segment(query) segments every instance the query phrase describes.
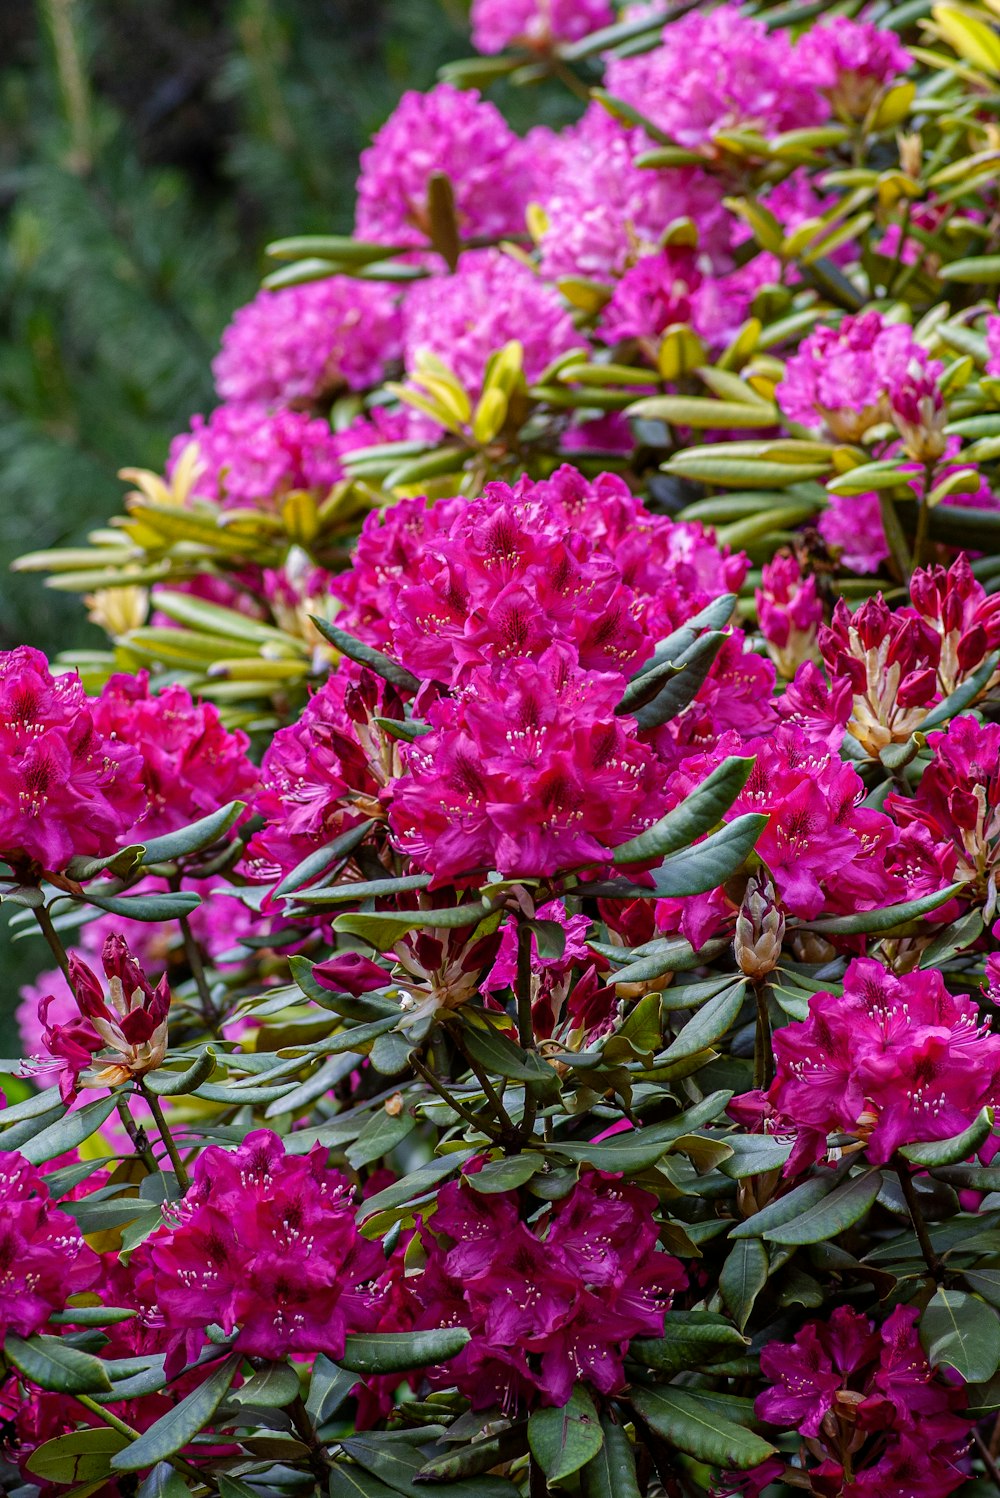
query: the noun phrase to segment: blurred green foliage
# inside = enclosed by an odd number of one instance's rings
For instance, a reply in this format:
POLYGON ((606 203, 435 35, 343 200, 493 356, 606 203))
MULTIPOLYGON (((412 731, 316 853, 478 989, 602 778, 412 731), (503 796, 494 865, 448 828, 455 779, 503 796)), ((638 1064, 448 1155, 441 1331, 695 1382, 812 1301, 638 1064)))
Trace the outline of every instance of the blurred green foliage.
MULTIPOLYGON (((468 51, 463 12, 431 0, 58 0, 3 0, 0 13, 0 569, 21 551, 71 542, 118 507, 121 465, 162 467, 170 437, 212 401, 210 359, 233 308, 252 295, 262 273, 265 242, 288 232, 351 231, 358 153, 407 87, 428 87, 441 63, 468 51)), ((50 652, 95 638, 77 602, 42 589, 38 579, 8 576, 0 593, 0 648, 28 641, 50 652)))

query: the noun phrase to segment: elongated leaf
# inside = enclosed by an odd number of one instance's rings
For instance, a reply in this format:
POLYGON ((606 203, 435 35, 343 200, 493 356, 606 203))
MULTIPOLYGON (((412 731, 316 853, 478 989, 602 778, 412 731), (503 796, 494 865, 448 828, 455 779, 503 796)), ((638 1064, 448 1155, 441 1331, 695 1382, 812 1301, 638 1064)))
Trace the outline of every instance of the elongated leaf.
POLYGON ((728 1176, 735 1180, 780 1169, 787 1161, 791 1152, 791 1143, 765 1135, 734 1135, 726 1135, 726 1140, 733 1152, 732 1156, 721 1163, 719 1169, 728 1176))
POLYGON ((191 892, 166 892, 143 895, 101 896, 88 889, 84 897, 87 903, 107 912, 128 919, 143 922, 156 922, 176 920, 190 915, 201 905, 201 897, 191 892))
POLYGON ((730 1231, 730 1238, 735 1240, 764 1237, 770 1229, 778 1227, 800 1216, 811 1207, 820 1202, 835 1188, 836 1178, 831 1173, 811 1178, 780 1197, 776 1198, 730 1231))
POLYGON ((219 841, 236 822, 246 807, 246 803, 237 800, 229 803, 213 813, 171 833, 147 841, 142 862, 146 864, 173 861, 200 851, 219 841))
POLYGON ((27 1379, 42 1389, 65 1394, 86 1394, 111 1390, 111 1383, 106 1370, 100 1359, 70 1346, 59 1337, 40 1335, 25 1339, 9 1332, 4 1344, 4 1355, 27 1379))
POLYGON ((473 1059, 493 1075, 519 1081, 550 1086, 557 1080, 553 1069, 533 1051, 526 1051, 488 1022, 475 1023, 469 1020, 461 1028, 461 1041, 473 1059))
POLYGON ((477 925, 488 912, 488 907, 480 903, 470 902, 461 906, 448 909, 418 910, 407 912, 346 913, 335 918, 333 928, 338 932, 359 936, 377 951, 383 952, 391 950, 395 943, 413 929, 460 929, 477 925))
POLYGON ((958 881, 940 891, 908 901, 873 910, 858 912, 854 915, 821 919, 802 923, 805 928, 813 931, 837 934, 885 933, 919 918, 940 907, 964 888, 964 882, 958 881))
POLYGON ((190 1065, 180 1072, 163 1069, 147 1074, 143 1081, 143 1085, 148 1091, 160 1096, 179 1096, 193 1092, 211 1077, 217 1065, 217 1058, 209 1045, 192 1061, 190 1065))
POLYGON ((346 1151, 347 1159, 353 1170, 360 1170, 366 1165, 387 1155, 409 1135, 416 1126, 416 1118, 406 1110, 394 1117, 381 1108, 368 1121, 355 1142, 346 1151))
POLYGON ((470 1148, 454 1151, 441 1158, 430 1161, 361 1203, 357 1212, 357 1220, 362 1223, 374 1215, 416 1201, 431 1193, 438 1184, 449 1176, 457 1173, 476 1151, 470 1148))
POLYGON ((720 1273, 719 1288, 724 1304, 741 1330, 745 1327, 757 1298, 767 1281, 769 1270, 768 1252, 759 1238, 741 1240, 734 1243, 720 1273))
POLYGON ((348 856, 357 848, 374 825, 374 820, 368 819, 351 828, 330 843, 308 855, 287 874, 275 887, 271 895, 276 899, 297 890, 328 870, 333 864, 348 856))
POLYGON ((331 1468, 329 1480, 329 1498, 394 1498, 397 1490, 389 1487, 359 1465, 338 1462, 331 1468))
POLYGON ((116 1097, 112 1095, 94 1101, 65 1114, 31 1138, 18 1145, 19 1150, 30 1163, 39 1165, 76 1147, 98 1130, 116 1107, 116 1097))
POLYGON ((207 1379, 145 1431, 139 1438, 114 1456, 111 1465, 115 1471, 138 1471, 178 1452, 208 1424, 229 1388, 240 1361, 239 1355, 230 1355, 207 1379))
POLYGON ((716 825, 745 785, 755 762, 753 757, 730 756, 725 759, 706 779, 687 796, 682 804, 667 814, 645 832, 619 846, 614 852, 614 864, 642 863, 666 857, 708 832, 716 825))
POLYGON ((809 1207, 799 1216, 769 1229, 764 1235, 767 1241, 785 1245, 804 1245, 832 1239, 866 1215, 881 1190, 882 1180, 880 1173, 876 1171, 846 1181, 822 1200, 809 1207))
POLYGON ((111 1475, 111 1458, 127 1444, 128 1437, 110 1428, 86 1428, 68 1432, 39 1446, 27 1457, 26 1466, 32 1474, 46 1481, 66 1485, 102 1480, 111 1475))
POLYGON ((581 1472, 582 1498, 641 1498, 637 1477, 634 1448, 625 1430, 607 1414, 602 1414, 601 1423, 604 1439, 601 1449, 581 1472))
POLYGON ((426 874, 417 874, 367 881, 346 881, 342 884, 312 888, 298 892, 288 897, 305 905, 350 903, 358 904, 365 900, 391 896, 401 893, 426 889, 430 882, 430 876, 426 874))
POLYGON ((312 1369, 309 1392, 305 1407, 315 1425, 320 1426, 335 1413, 357 1383, 357 1376, 341 1368, 320 1352, 315 1358, 312 1369))
POLYGON ((658 1065, 673 1062, 696 1054, 710 1046, 730 1029, 741 1011, 746 993, 746 980, 740 980, 702 1005, 682 1029, 667 1049, 656 1057, 658 1065))
POLYGON ((940 1286, 920 1317, 920 1336, 931 1367, 954 1368, 967 1383, 981 1383, 992 1377, 1000 1364, 1000 1322, 995 1311, 977 1296, 940 1286))
POLYGON ((661 726, 675 717, 691 703, 704 683, 727 637, 721 631, 710 631, 702 635, 674 661, 649 673, 649 680, 642 678, 644 689, 662 679, 662 684, 646 703, 635 708, 632 714, 640 728, 648 731, 661 726))
POLYGON ((741 868, 768 822, 768 814, 749 813, 739 816, 698 843, 671 856, 652 874, 657 896, 671 898, 696 895, 720 887, 741 868))
POLYGON ((638 1414, 659 1435, 681 1450, 708 1464, 742 1470, 758 1465, 774 1454, 775 1448, 760 1437, 720 1415, 708 1400, 694 1392, 671 1387, 660 1388, 635 1388, 631 1396, 631 1403, 638 1414))
POLYGON ((287 1363, 273 1362, 259 1369, 237 1389, 230 1392, 228 1398, 230 1404, 280 1408, 289 1404, 299 1395, 300 1389, 298 1374, 287 1363))
POLYGON ((668 1373, 697 1368, 735 1356, 750 1344, 725 1317, 706 1311, 677 1311, 667 1313, 662 1338, 636 1338, 629 1345, 629 1356, 644 1366, 668 1373))
POLYGON ((359 641, 327 620, 317 616, 310 616, 320 633, 344 655, 375 672, 379 676, 403 692, 416 693, 420 685, 419 679, 397 662, 376 649, 359 641))
POLYGON ((185 1498, 191 1491, 184 1479, 165 1461, 154 1467, 139 1488, 135 1498, 185 1498))
POLYGON ((446 1362, 460 1353, 471 1337, 464 1327, 451 1327, 438 1330, 392 1333, 369 1333, 347 1336, 340 1366, 346 1371, 357 1374, 374 1375, 405 1372, 446 1362))
MULTIPOLYGON (((416 1443, 426 1444, 427 1432, 416 1432, 408 1438, 374 1433, 346 1438, 340 1443, 343 1450, 375 1477, 406 1498, 426 1498, 435 1488, 414 1480, 427 1460, 416 1443)), ((517 1492, 512 1483, 498 1477, 481 1476, 449 1484, 443 1491, 450 1498, 516 1498, 517 1492)), ((365 1496, 370 1490, 360 1489, 365 1496)), ((345 1494, 352 1490, 344 1489, 345 1494)))
POLYGON ((945 1140, 913 1144, 901 1147, 900 1152, 911 1163, 926 1169, 949 1165, 967 1160, 974 1155, 989 1135, 992 1127, 991 1110, 983 1109, 975 1121, 962 1133, 945 1140))
POLYGON ((565 1405, 558 1409, 544 1408, 535 1411, 528 1421, 528 1441, 533 1456, 544 1473, 550 1485, 561 1481, 578 1471, 598 1453, 603 1443, 603 1432, 593 1400, 583 1385, 577 1384, 565 1405))

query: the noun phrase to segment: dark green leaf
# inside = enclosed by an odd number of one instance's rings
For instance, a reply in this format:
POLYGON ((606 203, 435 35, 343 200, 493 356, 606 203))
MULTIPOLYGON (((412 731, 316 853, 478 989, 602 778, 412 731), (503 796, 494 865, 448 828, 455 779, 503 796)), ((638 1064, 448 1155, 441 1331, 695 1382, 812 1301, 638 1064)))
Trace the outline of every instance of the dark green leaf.
POLYGON ((593 1400, 582 1384, 577 1384, 565 1406, 558 1409, 547 1408, 537 1409, 528 1421, 528 1439, 531 1452, 550 1484, 556 1483, 575 1473, 598 1453, 603 1443, 603 1432, 593 1400))
POLYGON ((519 1188, 542 1168, 544 1162, 542 1156, 532 1153, 524 1153, 487 1162, 480 1171, 467 1174, 464 1178, 467 1185, 484 1194, 500 1193, 519 1188))
POLYGON ((185 1498, 191 1491, 183 1478, 165 1461, 156 1465, 139 1487, 136 1498, 185 1498))
POLYGON ((680 804, 646 831, 614 850, 615 865, 650 862, 675 852, 711 830, 719 821, 746 783, 754 764, 754 758, 729 756, 680 804))
POLYGON ((64 1394, 86 1394, 110 1390, 111 1384, 106 1369, 100 1359, 74 1348, 57 1336, 40 1335, 25 1339, 9 1332, 4 1345, 5 1356, 27 1379, 42 1389, 64 1394))
POLYGON ((858 912, 849 916, 827 918, 801 923, 805 929, 824 933, 841 934, 885 933, 919 918, 938 908, 965 888, 964 882, 958 881, 935 893, 878 909, 858 912))
POLYGON ((266 1408, 281 1408, 292 1402, 300 1393, 299 1376, 289 1364, 281 1362, 272 1362, 259 1369, 237 1389, 231 1390, 228 1396, 229 1404, 260 1406, 266 1408))
POLYGON ((954 1368, 968 1383, 982 1383, 992 1377, 1000 1364, 1000 1322, 994 1312, 980 1297, 940 1286, 920 1317, 920 1336, 931 1367, 954 1368))
POLYGON ((347 1160, 354 1170, 359 1170, 364 1166, 387 1155, 410 1134, 416 1126, 416 1120, 412 1114, 405 1110, 393 1117, 382 1108, 370 1118, 354 1143, 346 1151, 347 1160))
POLYGON ((393 1333, 367 1333, 347 1336, 340 1364, 346 1371, 358 1374, 375 1375, 402 1372, 446 1362, 460 1352, 469 1340, 470 1333, 463 1327, 452 1327, 436 1330, 393 1333))
POLYGON ((602 1414, 601 1423, 604 1439, 602 1448, 581 1472, 582 1498, 641 1498, 636 1472, 635 1452, 626 1431, 607 1414, 602 1414))
POLYGON ((318 616, 310 616, 320 633, 344 655, 358 663, 369 668, 392 685, 407 693, 416 693, 420 686, 419 679, 397 662, 376 649, 363 643, 328 621, 318 616))
POLYGON ((415 929, 460 929, 477 925, 488 912, 488 908, 481 902, 470 901, 460 907, 396 912, 346 913, 335 918, 332 925, 335 931, 358 936, 379 952, 389 951, 400 938, 415 929))
POLYGON ((98 1481, 111 1475, 111 1458, 127 1444, 128 1437, 110 1428, 86 1428, 70 1431, 39 1446, 27 1456, 26 1466, 31 1473, 45 1481, 67 1486, 72 1484, 98 1481))
POLYGON ((707 1048, 727 1032, 734 1023, 742 1008, 746 991, 746 980, 740 980, 701 1006, 687 1022, 673 1041, 656 1059, 659 1065, 692 1056, 707 1048))
POLYGON ((341 1368, 320 1352, 315 1358, 312 1369, 309 1392, 305 1405, 307 1412, 317 1426, 324 1424, 337 1410, 357 1383, 357 1375, 341 1368))
POLYGON ((966 1160, 973 1156, 991 1132, 992 1124, 988 1111, 984 1108, 970 1127, 958 1135, 945 1140, 907 1145, 902 1147, 899 1152, 913 1164, 928 1169, 952 1164, 966 1160))
POLYGON ((234 800, 213 813, 173 832, 146 842, 143 860, 145 864, 169 862, 200 851, 219 841, 236 822, 246 807, 246 803, 234 800))
POLYGON ((719 1169, 726 1175, 735 1180, 780 1169, 787 1161, 791 1152, 791 1143, 765 1135, 741 1135, 736 1134, 726 1136, 726 1141, 734 1152, 730 1158, 720 1164, 719 1169))
POLYGON ((822 1200, 809 1207, 798 1217, 770 1229, 763 1234, 767 1241, 785 1245, 804 1245, 832 1239, 865 1216, 877 1197, 882 1185, 881 1174, 875 1171, 848 1180, 822 1200))
POLYGON ((760 1437, 720 1415, 706 1398, 690 1390, 682 1390, 671 1386, 657 1389, 635 1388, 630 1398, 634 1409, 656 1433, 684 1452, 710 1465, 742 1470, 758 1465, 774 1454, 775 1448, 760 1437))
MULTIPOLYGON (((434 1487, 414 1481, 428 1457, 421 1452, 416 1441, 426 1444, 427 1432, 416 1432, 409 1440, 388 1433, 374 1433, 346 1438, 341 1441, 342 1449, 369 1472, 396 1492, 411 1498, 426 1498, 434 1492, 434 1487)), ((498 1477, 484 1476, 451 1484, 443 1491, 451 1498, 516 1498, 517 1491, 511 1483, 498 1477)), ((345 1495, 351 1492, 351 1488, 342 1488, 345 1495)), ((361 1488, 360 1493, 367 1495, 369 1490, 361 1488)), ((338 1473, 346 1469, 337 1468, 338 1473)))
POLYGON ((167 892, 144 895, 100 896, 89 890, 83 894, 86 902, 112 914, 128 919, 144 922, 172 921, 191 915, 201 904, 201 898, 194 893, 180 892, 167 892))
POLYGON ((390 1488, 360 1466, 338 1462, 331 1468, 329 1483, 329 1498, 395 1498, 395 1493, 399 1490, 390 1488))
POLYGON ((757 1297, 766 1284, 769 1272, 769 1264, 767 1250, 759 1238, 741 1240, 734 1243, 720 1272, 719 1287, 723 1302, 741 1330, 745 1327, 757 1297))
POLYGON ((371 818, 351 828, 330 843, 308 855, 298 864, 277 884, 272 892, 272 897, 276 899, 297 890, 328 870, 331 866, 346 857, 358 847, 375 823, 371 818))
POLYGON ((138 1471, 178 1452, 208 1424, 229 1388, 240 1361, 239 1355, 231 1355, 209 1375, 207 1379, 152 1425, 132 1443, 112 1458, 112 1467, 117 1471, 138 1471))
MULTIPOLYGON (((644 1366, 668 1373, 698 1368, 730 1358, 745 1350, 749 1344, 737 1328, 723 1316, 705 1311, 674 1311, 667 1314, 662 1338, 635 1338, 629 1345, 629 1356, 644 1366)), ((737 1244, 737 1248, 760 1247, 759 1243, 737 1244)))
POLYGON ((96 1132, 116 1107, 116 1097, 112 1095, 94 1101, 65 1114, 30 1139, 19 1145, 20 1151, 31 1164, 39 1165, 74 1148, 96 1132))
POLYGON ((533 1051, 525 1051, 518 1044, 487 1021, 477 1021, 466 1015, 460 1034, 461 1042, 472 1058, 492 1075, 549 1087, 558 1081, 554 1070, 533 1051))
POLYGON ((143 1086, 150 1092, 160 1096, 177 1096, 192 1093, 212 1076, 217 1064, 215 1053, 209 1045, 181 1072, 164 1068, 147 1074, 143 1079, 143 1086))
POLYGON ((653 871, 653 880, 657 897, 676 898, 700 894, 718 888, 734 875, 743 865, 768 821, 768 814, 749 813, 737 817, 701 841, 675 854, 653 871))
POLYGON ((732 1229, 729 1236, 733 1239, 762 1238, 770 1229, 779 1227, 799 1217, 807 1210, 821 1201, 835 1188, 836 1178, 831 1172, 807 1180, 792 1190, 768 1203, 765 1207, 732 1229))

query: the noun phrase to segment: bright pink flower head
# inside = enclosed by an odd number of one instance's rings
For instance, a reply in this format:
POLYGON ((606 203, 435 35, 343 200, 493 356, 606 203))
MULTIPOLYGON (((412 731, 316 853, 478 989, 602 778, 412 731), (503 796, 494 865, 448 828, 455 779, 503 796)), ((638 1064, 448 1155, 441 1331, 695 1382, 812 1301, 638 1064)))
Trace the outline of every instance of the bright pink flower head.
POLYGON ((669 325, 693 323, 696 305, 695 295, 703 280, 695 253, 689 249, 671 247, 665 251, 640 257, 623 275, 616 285, 611 299, 603 310, 596 334, 603 342, 613 343, 626 339, 658 339, 669 325))
POLYGON ((907 1498, 916 1492, 925 1498, 944 1498, 968 1479, 959 1462, 970 1438, 971 1422, 960 1415, 966 1403, 963 1390, 938 1378, 929 1365, 917 1334, 918 1309, 900 1304, 880 1327, 850 1307, 838 1306, 826 1322, 808 1322, 790 1343, 770 1342, 761 1353, 761 1373, 772 1382, 754 1403, 758 1418, 809 1440, 808 1456, 821 1464, 806 1470, 813 1479, 812 1491, 852 1498, 907 1498), (852 1454, 849 1473, 841 1464, 845 1450, 852 1454))
POLYGON ((211 813, 232 800, 247 798, 257 783, 258 773, 247 754, 250 739, 240 730, 226 730, 214 705, 195 702, 182 685, 168 685, 155 694, 150 691, 148 672, 136 676, 118 675, 111 677, 93 707, 94 721, 100 732, 119 741, 137 746, 142 754, 142 778, 148 806, 133 830, 137 837, 153 838, 180 828, 211 813))
POLYGON ((251 302, 239 309, 222 336, 221 349, 213 364, 217 392, 223 401, 289 405, 317 401, 342 389, 361 390, 378 384, 400 353, 398 298, 388 287, 347 277, 337 276, 276 291, 261 290, 251 302))
POLYGON ((744 15, 737 4, 724 4, 710 11, 698 9, 665 26, 660 48, 632 57, 610 59, 604 81, 609 92, 632 105, 682 146, 714 153, 713 138, 724 131, 754 130, 767 135, 824 122, 828 116, 829 104, 803 75, 787 33, 744 15))
POLYGON ((911 365, 900 381, 894 384, 890 392, 890 414, 902 440, 903 448, 908 457, 919 463, 934 463, 943 456, 948 445, 944 430, 948 418, 942 393, 933 367, 921 367, 911 365))
POLYGON ((545 52, 556 42, 576 41, 613 22, 616 14, 607 0, 473 0, 471 15, 473 46, 482 54, 502 53, 511 44, 545 52))
POLYGON ((939 971, 917 971, 897 978, 873 959, 861 958, 847 966, 843 996, 823 992, 810 997, 808 1020, 786 1024, 773 1035, 777 1072, 767 1097, 781 1128, 793 1129, 798 1139, 787 1169, 791 1174, 825 1154, 827 1135, 841 1133, 863 1140, 872 1165, 884 1165, 901 1145, 951 1138, 969 1126, 983 1107, 1000 1101, 1000 1037, 991 1033, 971 999, 949 994, 939 971))
POLYGON ((272 411, 260 401, 218 405, 207 419, 198 414, 192 418, 190 431, 172 439, 168 476, 193 439, 197 446, 200 468, 191 493, 225 507, 270 508, 278 505, 290 490, 308 490, 321 499, 342 475, 335 437, 326 421, 287 409, 272 411))
POLYGON ((405 312, 405 356, 407 368, 413 369, 417 354, 425 350, 441 359, 456 375, 474 401, 479 397, 489 356, 515 338, 521 342, 524 353, 523 366, 528 383, 536 381, 548 364, 559 355, 583 344, 555 290, 524 264, 496 249, 467 252, 452 275, 416 283, 407 297, 405 312))
POLYGON ((987 373, 995 377, 1000 376, 1000 317, 994 316, 988 318, 986 322, 986 338, 988 354, 986 369, 987 373))
POLYGON ((460 233, 464 239, 479 237, 495 238, 523 231, 529 177, 522 162, 522 144, 493 104, 481 99, 476 90, 461 90, 442 82, 425 93, 407 92, 361 157, 356 224, 357 237, 379 243, 427 248, 429 240, 428 180, 434 172, 446 174, 452 184, 460 233))
POLYGON ((912 60, 895 33, 865 21, 855 21, 843 16, 835 16, 807 29, 795 47, 796 63, 811 75, 814 85, 828 96, 838 117, 849 121, 863 119, 878 95, 899 75, 906 72, 912 60))
POLYGON ((0 857, 18 869, 31 865, 52 872, 62 871, 73 856, 110 854, 142 810, 141 759, 136 745, 105 736, 95 722, 91 704, 76 674, 52 675, 45 655, 29 646, 0 653, 0 752, 3 764, 3 783, 0 789, 0 857))
POLYGON ((166 1050, 170 992, 165 975, 154 990, 122 935, 108 935, 101 956, 106 983, 75 953, 69 957, 69 982, 79 1013, 67 1024, 47 1023, 52 997, 43 999, 38 1016, 45 1027, 44 1038, 48 1052, 62 1062, 60 1088, 65 1101, 76 1093, 85 1072, 87 1086, 113 1087, 160 1067, 166 1050))
POLYGON ((901 610, 904 615, 919 618, 931 626, 941 637, 941 655, 938 667, 941 690, 946 696, 979 667, 987 655, 1000 647, 1000 595, 988 594, 974 576, 967 555, 961 552, 950 567, 937 566, 915 570, 910 583, 912 607, 901 610))
POLYGON ((444 1367, 441 1382, 457 1385, 478 1410, 497 1404, 509 1411, 538 1404, 561 1406, 579 1381, 605 1395, 620 1391, 624 1384, 623 1361, 631 1337, 660 1334, 672 1294, 686 1283, 678 1261, 658 1251, 653 1196, 588 1170, 567 1197, 528 1224, 521 1220, 516 1192, 482 1196, 465 1183, 445 1186, 438 1194, 438 1207, 422 1233, 427 1256, 425 1269, 410 1282, 420 1328, 448 1324, 467 1325, 473 1337, 461 1354, 444 1367))
POLYGON ((879 593, 852 613, 844 598, 838 600, 830 626, 820 630, 819 645, 831 677, 849 680, 854 702, 847 729, 873 759, 890 742, 905 742, 922 721, 939 695, 938 670, 941 654, 941 638, 932 625, 914 611, 892 611, 879 593))
POLYGON ((886 323, 879 312, 873 310, 844 318, 836 329, 824 325, 815 329, 788 361, 784 378, 775 391, 777 399, 787 419, 813 429, 825 426, 837 440, 857 443, 870 427, 889 419, 891 397, 915 371, 922 370, 936 376, 943 366, 931 360, 914 340, 912 330, 907 325, 886 323))
POLYGON ((100 1277, 100 1258, 87 1246, 75 1222, 50 1200, 49 1189, 38 1170, 15 1151, 0 1153, 0 1338, 6 1338, 8 1331, 27 1338, 43 1329, 52 1314, 64 1309, 70 1297, 90 1289, 100 1277))
POLYGON ((818 658, 817 641, 818 627, 823 615, 822 604, 818 596, 815 576, 804 577, 795 556, 780 553, 762 568, 762 587, 755 591, 759 625, 771 655, 784 677, 791 678, 804 660, 818 658))
POLYGON ((238 1334, 234 1346, 249 1356, 277 1359, 295 1353, 341 1357, 346 1334, 373 1329, 377 1316, 371 1285, 385 1266, 381 1247, 362 1238, 355 1224, 352 1185, 343 1175, 326 1167, 328 1151, 319 1145, 306 1155, 287 1155, 280 1139, 267 1129, 251 1132, 233 1152, 212 1145, 198 1157, 190 1191, 132 1260, 138 1260, 137 1295, 155 1307, 157 1319, 178 1342, 167 1361, 181 1364, 204 1346, 206 1325, 215 1323, 238 1334))

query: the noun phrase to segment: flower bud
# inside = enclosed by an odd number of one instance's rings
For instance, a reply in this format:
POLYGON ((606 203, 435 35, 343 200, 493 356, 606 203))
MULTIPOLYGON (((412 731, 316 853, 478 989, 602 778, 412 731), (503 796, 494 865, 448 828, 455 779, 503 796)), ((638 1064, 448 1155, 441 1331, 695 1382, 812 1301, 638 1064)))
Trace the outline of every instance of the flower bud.
POLYGON ((751 979, 763 978, 776 967, 780 958, 785 925, 783 913, 777 903, 774 886, 766 875, 756 873, 750 879, 736 922, 734 945, 736 960, 741 971, 751 979))

